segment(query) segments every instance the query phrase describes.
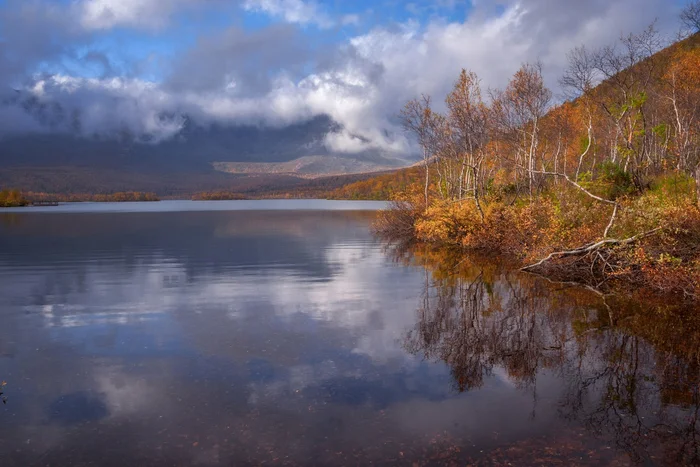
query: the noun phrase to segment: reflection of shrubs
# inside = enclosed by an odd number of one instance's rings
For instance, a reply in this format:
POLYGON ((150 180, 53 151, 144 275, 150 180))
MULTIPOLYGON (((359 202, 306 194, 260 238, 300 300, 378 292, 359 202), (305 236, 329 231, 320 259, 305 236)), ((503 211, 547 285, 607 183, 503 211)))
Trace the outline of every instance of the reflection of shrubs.
POLYGON ((561 390, 555 412, 569 422, 578 420, 597 435, 612 436, 633 459, 642 460, 659 451, 676 460, 667 464, 696 465, 698 426, 696 414, 700 403, 698 396, 698 357, 700 353, 700 315, 680 302, 663 297, 632 297, 601 295, 580 287, 563 287, 535 276, 508 272, 508 264, 496 265, 494 260, 469 253, 454 254, 450 249, 431 249, 420 245, 402 255, 406 263, 424 266, 432 279, 426 280, 416 308, 416 323, 406 333, 402 343, 408 352, 431 361, 442 362, 449 368, 455 390, 461 392, 480 388, 496 369, 503 370, 514 388, 531 393, 535 402, 541 375, 556 378, 561 390))
POLYGON ((0 384, 0 399, 2 400, 3 404, 6 404, 7 400, 7 399, 4 395, 4 387, 5 387, 7 383, 4 381, 3 380, 0 384))

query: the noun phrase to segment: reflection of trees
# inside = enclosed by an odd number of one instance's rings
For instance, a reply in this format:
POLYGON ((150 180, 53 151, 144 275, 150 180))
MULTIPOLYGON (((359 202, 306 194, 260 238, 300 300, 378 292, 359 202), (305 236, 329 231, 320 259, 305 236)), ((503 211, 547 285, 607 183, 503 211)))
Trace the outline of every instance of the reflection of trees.
MULTIPOLYGON (((447 363, 450 367, 458 390, 463 391, 483 386, 484 377, 490 375, 495 366, 504 368, 509 376, 522 387, 533 386, 539 367, 553 367, 560 360, 563 344, 568 337, 565 323, 545 311, 548 301, 545 289, 537 285, 526 294, 518 284, 512 283, 510 278, 493 270, 476 269, 469 265, 460 264, 461 274, 443 274, 439 271, 433 275, 433 281, 426 282, 422 303, 418 311, 419 317, 416 327, 407 335, 406 346, 410 352, 447 363), (539 308, 546 313, 533 313, 539 308)), ((443 266, 450 264, 450 260, 443 262, 443 266)))
POLYGON ((451 367, 454 378, 460 391, 482 385, 484 375, 490 373, 493 363, 487 352, 487 338, 479 312, 484 308, 483 281, 479 280, 471 283, 459 282, 455 285, 437 288, 428 287, 424 294, 423 306, 419 311, 420 317, 417 329, 409 344, 409 348, 413 353, 423 350, 427 358, 443 360, 451 367), (451 311, 460 306, 465 312, 457 314, 451 311))
POLYGON ((627 451, 636 460, 641 461, 652 455, 662 456, 676 464, 700 464, 699 428, 697 415, 700 404, 698 389, 699 378, 697 361, 657 349, 653 343, 623 327, 614 327, 590 334, 578 342, 575 355, 565 362, 565 379, 567 386, 563 397, 561 411, 563 416, 584 421, 587 428, 599 435, 612 434, 617 445, 627 451))
POLYGON ((700 400, 700 368, 698 356, 700 337, 700 311, 637 302, 610 297, 604 302, 601 297, 584 289, 566 288, 529 276, 505 272, 489 262, 458 261, 438 252, 415 251, 411 261, 428 266, 431 272, 426 282, 415 328, 407 333, 405 344, 409 352, 444 362, 450 367, 457 391, 479 388, 496 367, 502 368, 517 386, 532 393, 535 400, 537 376, 546 367, 560 376, 562 391, 559 413, 566 419, 580 421, 592 432, 606 438, 610 437, 637 461, 649 460, 653 456, 666 459, 672 464, 700 464, 699 424, 700 400))
POLYGON ((25 217, 20 214, 14 213, 0 213, 0 224, 5 228, 10 228, 20 226, 25 218, 25 217))

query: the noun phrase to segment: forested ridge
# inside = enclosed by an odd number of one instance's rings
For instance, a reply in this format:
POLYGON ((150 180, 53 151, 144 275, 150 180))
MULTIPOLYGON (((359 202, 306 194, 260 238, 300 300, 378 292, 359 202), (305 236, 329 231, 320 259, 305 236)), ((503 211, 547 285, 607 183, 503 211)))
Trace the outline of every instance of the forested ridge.
POLYGON ((78 202, 126 202, 149 201, 159 201, 158 197, 155 193, 149 192, 118 192, 107 194, 91 194, 87 193, 79 194, 72 194, 33 192, 21 192, 15 189, 8 189, 0 191, 0 207, 19 207, 37 203, 78 202))
POLYGON ((376 225, 377 232, 390 241, 415 242, 504 254, 520 259, 524 269, 561 280, 582 282, 601 290, 630 285, 676 294, 692 301, 700 296, 700 40, 697 23, 685 22, 693 32, 670 46, 652 25, 641 33, 622 36, 617 43, 594 50, 581 45, 567 54, 568 65, 558 84, 569 99, 558 105, 543 80, 541 63, 526 63, 514 74, 505 88, 485 90, 476 74, 463 69, 445 101, 446 112, 436 112, 433 97, 424 95, 407 103, 401 113, 405 128, 414 135, 423 153, 422 175, 405 184, 406 175, 384 180, 373 192, 390 192, 395 206, 381 216, 376 225))

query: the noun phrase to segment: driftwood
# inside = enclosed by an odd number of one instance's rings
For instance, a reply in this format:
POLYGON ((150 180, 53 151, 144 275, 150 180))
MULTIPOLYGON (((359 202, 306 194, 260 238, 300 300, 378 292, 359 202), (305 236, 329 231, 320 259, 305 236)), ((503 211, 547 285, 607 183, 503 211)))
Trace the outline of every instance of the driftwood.
POLYGON ((520 268, 524 271, 530 271, 553 259, 558 259, 575 256, 583 256, 596 251, 604 247, 608 247, 628 245, 634 243, 639 240, 659 232, 662 228, 660 227, 655 229, 635 235, 635 236, 620 240, 616 239, 607 239, 572 250, 554 252, 536 263, 520 268))

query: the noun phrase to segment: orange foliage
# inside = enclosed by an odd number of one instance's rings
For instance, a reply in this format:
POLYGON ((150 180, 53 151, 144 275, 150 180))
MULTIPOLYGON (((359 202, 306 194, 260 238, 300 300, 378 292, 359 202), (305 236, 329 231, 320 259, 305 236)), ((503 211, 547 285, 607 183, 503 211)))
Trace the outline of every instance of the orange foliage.
POLYGON ((16 190, 10 190, 6 189, 1 191, 0 192, 0 207, 15 207, 24 206, 28 204, 27 199, 22 195, 20 191, 16 190))
POLYGON ((655 54, 650 53, 657 39, 652 27, 638 35, 620 39, 619 49, 603 48, 590 52, 580 49, 570 55, 571 65, 563 80, 577 92, 576 99, 547 110, 550 93, 544 86, 538 65, 523 65, 503 91, 495 91, 489 108, 481 100, 477 76, 464 70, 449 96, 445 116, 431 110, 428 96, 421 101, 432 118, 423 125, 407 126, 415 133, 431 167, 424 176, 416 169, 413 180, 383 178, 361 182, 370 191, 379 193, 383 187, 401 183, 403 195, 392 213, 379 217, 378 232, 429 244, 506 254, 528 263, 560 251, 544 267, 558 278, 585 282, 595 286, 629 284, 700 299, 700 117, 700 33, 655 54), (592 250, 582 249, 607 239, 592 250), (473 119, 474 109, 481 109, 479 118, 473 119), (419 196, 426 185, 429 194, 419 196))
POLYGON ((420 180, 423 168, 413 167, 406 169, 400 170, 394 173, 381 175, 365 180, 355 182, 336 189, 332 191, 328 194, 328 198, 333 199, 368 200, 387 200, 396 199, 400 197, 408 190, 421 183, 420 180))
POLYGON ((36 192, 26 192, 26 198, 32 202, 44 202, 48 201, 53 202, 124 202, 147 201, 159 201, 158 197, 155 193, 147 192, 136 192, 131 191, 127 192, 118 192, 110 194, 63 194, 36 192))
POLYGON ((192 200, 202 201, 205 200, 242 200, 249 199, 248 197, 239 193, 222 191, 217 192, 203 192, 193 195, 192 200))

